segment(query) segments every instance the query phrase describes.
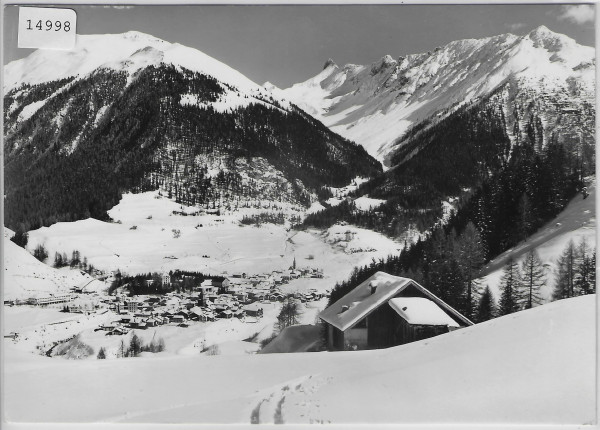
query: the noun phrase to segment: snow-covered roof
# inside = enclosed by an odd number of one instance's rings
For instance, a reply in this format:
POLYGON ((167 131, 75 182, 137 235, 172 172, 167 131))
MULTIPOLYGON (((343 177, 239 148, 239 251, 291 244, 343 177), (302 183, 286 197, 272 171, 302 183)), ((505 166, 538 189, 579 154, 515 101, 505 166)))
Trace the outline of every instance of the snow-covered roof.
POLYGON ((366 316, 401 292, 409 286, 413 286, 423 295, 436 304, 442 309, 455 317, 457 322, 464 326, 472 325, 473 323, 426 289, 411 279, 394 276, 383 272, 377 272, 372 276, 320 313, 318 317, 342 331, 352 327, 366 316), (376 287, 372 293, 372 286, 376 287))
POLYGON ((261 310, 263 308, 257 303, 253 303, 243 306, 243 308, 244 310, 255 311, 261 310))
POLYGON ((442 310, 439 306, 429 299, 418 297, 401 297, 391 299, 388 303, 398 314, 410 324, 425 325, 443 325, 459 327, 459 324, 442 310))

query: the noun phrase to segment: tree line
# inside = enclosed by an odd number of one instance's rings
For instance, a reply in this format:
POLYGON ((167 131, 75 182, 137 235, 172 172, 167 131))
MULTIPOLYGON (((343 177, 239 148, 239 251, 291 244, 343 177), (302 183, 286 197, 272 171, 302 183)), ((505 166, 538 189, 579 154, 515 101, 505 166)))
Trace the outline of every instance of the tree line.
MULTIPOLYGON (((486 315, 487 319, 497 316, 506 315, 517 311, 534 307, 543 303, 543 299, 540 293, 542 287, 547 286, 547 278, 544 268, 536 251, 532 249, 524 258, 520 267, 512 257, 507 260, 500 283, 501 294, 497 309, 491 307, 486 315)), ((595 293, 595 275, 596 251, 591 249, 584 238, 576 245, 571 239, 556 262, 556 269, 554 275, 554 287, 551 299, 556 300, 595 293)))
MULTIPOLYGON (((161 336, 157 339, 153 338, 149 343, 144 343, 133 330, 131 338, 128 344, 122 339, 116 354, 117 358, 135 357, 139 357, 142 352, 148 352, 157 353, 165 350, 165 341, 161 336)), ((107 357, 106 349, 102 347, 98 351, 97 359, 106 359, 107 357)))

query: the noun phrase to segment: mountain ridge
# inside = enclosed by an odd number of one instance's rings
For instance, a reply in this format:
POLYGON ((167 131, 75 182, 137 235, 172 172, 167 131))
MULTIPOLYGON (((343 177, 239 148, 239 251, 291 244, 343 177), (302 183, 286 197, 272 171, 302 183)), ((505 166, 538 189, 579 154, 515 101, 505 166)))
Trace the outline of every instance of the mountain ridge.
POLYGON ((312 78, 280 91, 279 95, 288 98, 338 133, 363 145, 371 155, 390 166, 389 154, 397 148, 397 142, 411 126, 443 111, 455 109, 464 103, 486 96, 508 79, 515 79, 521 87, 536 89, 542 95, 566 89, 573 85, 580 85, 585 93, 583 99, 589 101, 593 98, 595 58, 594 48, 580 45, 567 36, 555 33, 543 25, 522 36, 517 36, 509 33, 480 39, 465 39, 451 42, 432 51, 393 58, 388 55, 368 65, 329 66, 312 78))

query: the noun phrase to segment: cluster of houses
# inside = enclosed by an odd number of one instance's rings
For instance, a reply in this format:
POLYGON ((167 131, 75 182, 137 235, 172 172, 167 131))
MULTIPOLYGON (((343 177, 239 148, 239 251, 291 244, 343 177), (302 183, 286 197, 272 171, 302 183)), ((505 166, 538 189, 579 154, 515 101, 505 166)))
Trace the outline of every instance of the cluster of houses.
MULTIPOLYGON (((269 274, 263 274, 248 276, 244 273, 235 273, 231 275, 224 275, 218 276, 213 279, 207 279, 194 289, 202 292, 202 294, 212 300, 218 295, 224 293, 228 293, 234 295, 241 303, 250 303, 256 301, 270 300, 273 301, 282 301, 285 297, 279 290, 280 286, 300 277, 323 278, 323 271, 320 269, 305 267, 305 268, 275 271, 269 274)), ((162 284, 164 289, 174 285, 184 283, 186 275, 182 277, 178 277, 168 274, 162 275, 162 284)))
MULTIPOLYGON (((158 296, 146 296, 124 297, 118 295, 105 301, 109 308, 119 314, 119 319, 98 328, 106 331, 111 335, 125 334, 132 329, 145 329, 165 324, 175 324, 184 328, 192 321, 206 322, 221 319, 237 318, 247 322, 255 322, 263 316, 263 304, 283 301, 287 297, 278 287, 290 280, 303 276, 322 276, 322 272, 310 269, 296 271, 276 272, 271 274, 248 277, 244 274, 237 274, 206 279, 191 292, 171 292, 158 296)), ((296 293, 294 297, 303 302, 321 299, 324 295, 313 289, 303 293, 296 293)), ((173 282, 169 275, 163 275, 162 284, 173 282)))
POLYGON ((126 334, 130 329, 145 329, 166 324, 175 324, 182 327, 187 327, 188 323, 192 321, 206 322, 221 319, 238 318, 244 320, 248 317, 260 318, 263 312, 262 308, 250 305, 245 306, 238 301, 230 294, 221 294, 213 301, 204 298, 198 293, 185 294, 169 293, 163 296, 156 297, 148 296, 140 296, 124 299, 117 297, 114 302, 109 304, 109 308, 119 314, 119 319, 99 327, 112 335, 126 334))

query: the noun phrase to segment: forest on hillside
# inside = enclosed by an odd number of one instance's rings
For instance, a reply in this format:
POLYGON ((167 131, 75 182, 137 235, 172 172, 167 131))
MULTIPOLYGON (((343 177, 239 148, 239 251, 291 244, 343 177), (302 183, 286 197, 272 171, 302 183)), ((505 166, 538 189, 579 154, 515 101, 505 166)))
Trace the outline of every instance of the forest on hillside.
POLYGON ((128 86, 126 73, 102 68, 82 79, 58 81, 31 87, 25 85, 9 92, 4 101, 5 106, 18 107, 5 114, 5 224, 12 228, 33 229, 60 221, 72 221, 89 217, 106 219, 106 211, 115 205, 124 191, 138 192, 164 187, 177 202, 210 205, 238 194, 263 197, 260 187, 244 184, 236 170, 226 168, 237 159, 264 159, 286 177, 275 186, 286 183, 285 196, 301 204, 308 204, 307 193, 325 185, 342 186, 358 175, 371 176, 381 171, 381 166, 359 146, 340 137, 300 111, 282 111, 273 99, 225 112, 216 112, 208 103, 215 101, 225 90, 236 91, 208 76, 167 65, 142 69, 128 86), (31 117, 18 122, 22 104, 49 99, 31 117), (207 174, 206 158, 225 156, 225 165, 215 177, 207 174), (199 105, 181 104, 181 97, 194 93, 199 105))
MULTIPOLYGON (((594 174, 595 152, 589 150, 590 142, 575 142, 554 134, 546 141, 533 115, 523 136, 511 144, 504 129, 505 114, 484 102, 472 107, 462 109, 433 126, 429 123, 416 127, 409 140, 410 144, 395 158, 399 164, 392 170, 361 186, 356 195, 368 192, 371 197, 388 198, 388 202, 401 198, 406 208, 425 209, 453 193, 459 193, 456 210, 444 226, 438 223, 413 245, 406 244, 401 254, 356 269, 351 278, 335 286, 330 299, 330 305, 376 272, 381 271, 414 279, 465 315, 477 321, 489 319, 492 314, 509 313, 524 307, 535 305, 534 296, 523 302, 521 274, 536 269, 536 256, 528 256, 530 268, 508 268, 507 278, 514 279, 514 284, 500 301, 502 308, 491 311, 490 291, 474 283, 482 267, 490 260, 524 240, 560 213, 572 198, 584 198, 579 194, 587 184, 585 178, 594 174), (414 186, 410 184, 410 177, 415 177, 414 186), (462 187, 468 188, 468 192, 459 192, 462 187), (413 156, 416 147, 422 148, 413 156)), ((571 256, 565 274, 557 281, 559 291, 555 292, 555 299, 596 291, 590 268, 595 262, 595 251, 585 244, 574 244, 564 252, 571 256)), ((341 208, 331 208, 308 217, 304 224, 325 226, 335 223, 336 216, 363 226, 379 220, 380 231, 393 235, 390 225, 404 216, 399 212, 384 212, 377 209, 357 215, 358 211, 349 204, 341 208)))

